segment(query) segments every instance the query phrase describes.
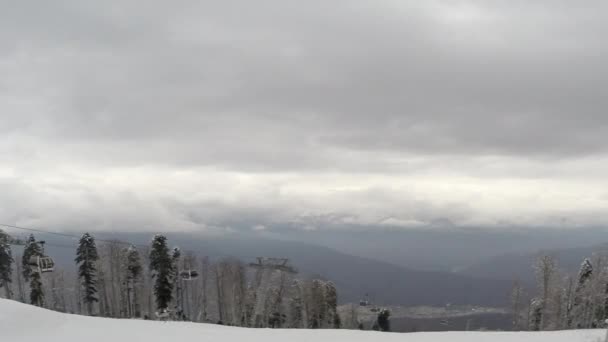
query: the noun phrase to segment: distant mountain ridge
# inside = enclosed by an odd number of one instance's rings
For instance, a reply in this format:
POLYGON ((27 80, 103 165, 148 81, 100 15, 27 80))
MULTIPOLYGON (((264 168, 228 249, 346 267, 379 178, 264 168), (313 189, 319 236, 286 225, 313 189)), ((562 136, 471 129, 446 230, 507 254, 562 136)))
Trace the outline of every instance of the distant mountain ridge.
MULTIPOLYGON (((346 254, 329 248, 300 242, 265 239, 222 238, 210 239, 184 234, 168 234, 170 245, 180 246, 183 250, 192 250, 201 256, 206 255, 215 260, 223 256, 233 256, 250 262, 257 256, 285 257, 290 259, 303 275, 317 275, 333 281, 338 288, 341 302, 356 302, 368 293, 373 301, 379 304, 413 305, 425 305, 442 306, 450 303, 454 304, 488 306, 504 306, 507 302, 507 296, 510 283, 501 280, 480 278, 471 276, 444 272, 422 271, 407 269, 384 262, 346 254)), ((53 247, 53 236, 46 239, 49 243, 47 251, 63 264, 73 263, 75 249, 65 248, 66 241, 61 248, 53 247)), ((148 244, 152 234, 117 234, 99 236, 103 238, 112 238, 142 244, 148 244)))
POLYGON ((530 253, 508 254, 491 258, 483 262, 478 263, 462 269, 457 273, 477 277, 482 276, 497 279, 512 280, 517 279, 532 287, 535 281, 534 264, 538 256, 543 255, 550 255, 556 258, 560 270, 570 274, 576 274, 578 271, 582 262, 586 258, 591 258, 598 253, 604 253, 608 254, 608 243, 604 243, 591 246, 560 249, 552 249, 542 250, 535 253, 530 253))

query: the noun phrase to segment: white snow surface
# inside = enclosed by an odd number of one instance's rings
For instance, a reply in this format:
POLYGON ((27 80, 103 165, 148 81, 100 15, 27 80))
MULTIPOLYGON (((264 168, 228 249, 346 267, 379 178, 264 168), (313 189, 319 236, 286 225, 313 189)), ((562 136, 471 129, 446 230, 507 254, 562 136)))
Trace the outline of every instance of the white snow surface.
POLYGON ((110 341, 114 342, 129 341, 156 342, 179 341, 264 342, 317 342, 326 341, 339 342, 390 341, 421 342, 484 342, 488 341, 507 342, 604 342, 605 330, 591 330, 548 332, 459 332, 413 333, 404 334, 341 330, 297 330, 236 328, 209 324, 110 319, 63 314, 0 298, 0 341, 15 342, 83 342, 110 341))

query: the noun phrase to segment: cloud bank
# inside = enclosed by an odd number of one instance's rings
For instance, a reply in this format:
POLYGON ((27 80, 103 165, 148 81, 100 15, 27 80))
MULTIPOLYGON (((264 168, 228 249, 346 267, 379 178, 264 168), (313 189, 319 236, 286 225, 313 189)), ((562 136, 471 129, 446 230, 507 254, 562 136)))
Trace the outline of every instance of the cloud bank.
POLYGON ((576 227, 608 224, 608 146, 605 142, 608 130, 605 57, 608 53, 606 4, 598 1, 583 6, 561 1, 334 1, 231 1, 121 2, 56 1, 47 3, 23 2, 2 6, 0 25, 0 222, 62 229, 191 230, 223 233, 247 229, 260 232, 284 227, 313 230, 342 226, 415 228, 457 226, 481 226, 491 228, 526 226, 576 227))

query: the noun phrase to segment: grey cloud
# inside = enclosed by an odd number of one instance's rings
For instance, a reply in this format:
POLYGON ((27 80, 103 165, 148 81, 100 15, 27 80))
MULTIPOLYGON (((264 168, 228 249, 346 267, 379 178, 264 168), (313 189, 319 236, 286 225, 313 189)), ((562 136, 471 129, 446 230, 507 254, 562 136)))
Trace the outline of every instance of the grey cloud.
MULTIPOLYGON (((177 141, 200 150, 222 151, 207 158, 188 153, 196 164, 244 162, 251 149, 282 159, 281 146, 314 159, 328 147, 350 151, 370 149, 412 153, 539 155, 595 154, 605 152, 606 106, 603 60, 607 46, 600 38, 606 25, 596 10, 571 9, 565 4, 516 4, 476 2, 433 2, 426 4, 381 2, 367 3, 338 2, 334 4, 269 1, 254 5, 237 2, 163 5, 155 4, 142 11, 129 3, 113 6, 65 2, 46 8, 35 7, 5 12, 6 39, 13 48, 4 53, 5 73, 29 82, 11 96, 10 84, 3 85, 9 97, 25 100, 35 91, 44 108, 26 115, 32 133, 54 139, 132 142, 177 141), (449 17, 449 11, 468 11, 474 11, 468 22, 449 17), (576 21, 588 22, 588 26, 574 26, 576 21)), ((19 118, 13 129, 23 130, 24 118, 19 118)), ((123 144, 116 144, 115 154, 120 154, 123 144)))
MULTIPOLYGON (((1 4, 0 27, 0 175, 18 173, 32 188, 13 191, 22 194, 43 191, 36 188, 71 168, 82 170, 81 184, 63 184, 67 187, 85 186, 91 197, 84 202, 116 203, 140 203, 142 212, 158 212, 156 220, 184 227, 201 225, 230 226, 296 221, 301 225, 358 220, 369 209, 388 221, 404 224, 442 220, 461 222, 490 214, 469 201, 485 189, 501 196, 507 187, 493 186, 504 178, 557 182, 562 176, 577 192, 584 188, 577 178, 591 177, 600 185, 605 163, 608 129, 605 57, 608 53, 606 3, 594 1, 583 6, 564 1, 367 1, 218 1, 136 2, 59 1, 40 3, 1 4), (268 203, 254 205, 246 200, 225 201, 221 196, 185 203, 162 193, 145 198, 115 197, 110 191, 145 192, 145 187, 104 189, 90 184, 120 168, 139 170, 151 187, 169 175, 191 172, 222 181, 236 181, 231 175, 207 175, 208 169, 245 174, 268 186, 268 203), (275 195, 291 182, 273 179, 295 174, 294 184, 319 181, 318 189, 328 185, 322 178, 328 174, 358 189, 356 195, 348 192, 327 196, 327 209, 311 204, 317 193, 283 197, 275 195), (424 191, 391 190, 392 184, 425 175, 435 180, 424 185, 477 181, 447 204, 442 190, 420 200, 424 191), (374 204, 374 188, 390 193, 374 204), (409 209, 397 211, 400 202, 409 209)), ((106 215, 136 220, 135 225, 149 225, 139 212, 114 209, 106 215)), ((563 201, 540 213, 529 214, 536 217, 563 210, 563 201)), ((235 188, 235 198, 261 190, 235 188)), ((602 202, 594 197, 591 217, 602 208, 602 202)), ((172 186, 181 189, 192 178, 176 179, 172 186)), ((18 217, 25 218, 42 214, 22 212, 18 217)), ((63 196, 64 203, 82 199, 63 196)))

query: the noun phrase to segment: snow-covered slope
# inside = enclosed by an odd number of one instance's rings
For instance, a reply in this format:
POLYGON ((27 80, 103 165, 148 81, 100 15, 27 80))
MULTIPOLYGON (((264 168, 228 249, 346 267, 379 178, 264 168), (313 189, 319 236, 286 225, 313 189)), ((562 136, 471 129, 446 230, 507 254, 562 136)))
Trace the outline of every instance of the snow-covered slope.
POLYGON ((310 341, 319 342, 324 341, 341 342, 385 341, 428 342, 484 342, 488 341, 507 342, 596 342, 603 341, 604 330, 531 333, 458 332, 438 333, 419 333, 405 334, 351 331, 343 330, 289 330, 247 329, 205 324, 170 322, 166 323, 150 321, 106 319, 63 314, 42 309, 8 300, 0 299, 0 341, 15 342, 94 342, 109 341, 114 342, 127 341, 158 342, 177 341, 265 342, 301 342, 310 341))

